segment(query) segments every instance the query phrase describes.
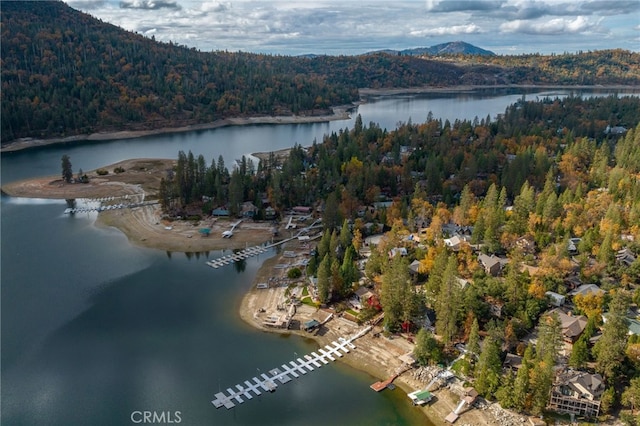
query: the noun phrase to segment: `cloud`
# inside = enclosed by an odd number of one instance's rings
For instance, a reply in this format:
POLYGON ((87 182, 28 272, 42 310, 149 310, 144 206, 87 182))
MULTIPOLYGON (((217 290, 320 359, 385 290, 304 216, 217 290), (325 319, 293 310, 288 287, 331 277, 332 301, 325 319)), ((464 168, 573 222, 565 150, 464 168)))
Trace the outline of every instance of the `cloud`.
POLYGON ((486 1, 470 0, 449 0, 445 1, 441 0, 427 0, 426 5, 427 11, 437 13, 460 12, 488 11, 500 9, 506 2, 506 0, 490 0, 486 1))
POLYGON ((474 24, 470 24, 466 25, 461 25, 446 27, 440 27, 429 29, 411 31, 409 35, 418 37, 421 36, 434 36, 451 35, 472 34, 476 34, 482 32, 480 27, 474 24))
POLYGON ((606 15, 621 14, 628 14, 640 12, 640 2, 633 0, 618 1, 614 0, 597 0, 595 1, 590 1, 583 3, 580 7, 581 12, 606 15))
POLYGON ((202 3, 200 9, 205 12, 223 12, 229 10, 231 7, 231 3, 223 3, 216 1, 207 1, 202 3))
POLYGON ((101 9, 105 4, 105 0, 71 0, 67 2, 71 7, 76 9, 83 10, 101 9))
POLYGON ((500 24, 500 30, 505 33, 518 33, 544 35, 573 34, 584 32, 594 27, 584 16, 578 16, 574 19, 558 18, 547 20, 527 21, 529 20, 517 20, 500 24))
POLYGON ((165 8, 166 9, 181 9, 181 6, 176 3, 175 0, 122 0, 120 3, 120 8, 129 9, 135 9, 156 10, 165 8))

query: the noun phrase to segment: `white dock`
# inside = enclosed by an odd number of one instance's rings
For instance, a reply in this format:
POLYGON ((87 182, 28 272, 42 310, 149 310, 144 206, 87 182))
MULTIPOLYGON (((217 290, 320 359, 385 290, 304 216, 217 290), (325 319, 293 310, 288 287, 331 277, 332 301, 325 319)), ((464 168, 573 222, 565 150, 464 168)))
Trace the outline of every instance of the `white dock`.
POLYGON ((254 377, 250 380, 246 380, 243 384, 234 385, 236 390, 229 388, 224 392, 215 393, 215 397, 211 402, 217 408, 223 407, 230 409, 253 398, 252 391, 257 397, 262 394, 261 389, 267 392, 273 392, 278 388, 278 383, 282 385, 307 374, 350 352, 355 346, 352 342, 372 329, 370 325, 348 339, 342 338, 327 345, 322 349, 295 359, 276 368, 271 369, 268 373, 261 373, 259 377, 254 377))

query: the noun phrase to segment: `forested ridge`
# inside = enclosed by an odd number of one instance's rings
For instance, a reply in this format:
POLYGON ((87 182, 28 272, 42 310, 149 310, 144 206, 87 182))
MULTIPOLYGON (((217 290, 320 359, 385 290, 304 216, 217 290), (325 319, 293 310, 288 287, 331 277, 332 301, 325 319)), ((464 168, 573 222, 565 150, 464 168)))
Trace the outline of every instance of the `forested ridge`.
POLYGON ((481 63, 463 62, 446 58, 438 60, 380 53, 357 56, 320 56, 309 58, 219 51, 203 52, 169 43, 160 43, 101 21, 57 1, 39 2, 3 2, 1 10, 2 30, 1 58, 2 62, 2 143, 25 137, 49 138, 105 131, 148 129, 206 123, 228 117, 328 113, 330 107, 358 100, 358 88, 392 88, 430 85, 438 87, 469 84, 638 84, 639 54, 622 51, 591 52, 583 55, 565 55, 548 60, 539 56, 486 60, 481 63), (601 65, 593 72, 589 71, 594 60, 601 65))
POLYGON ((466 353, 452 368, 485 398, 499 401, 502 407, 537 416, 554 407, 550 400, 551 389, 563 373, 595 376, 598 388, 591 388, 598 411, 583 416, 606 420, 611 413, 628 425, 639 425, 640 365, 640 336, 630 328, 640 302, 640 98, 611 96, 585 99, 574 97, 517 102, 496 119, 487 118, 449 122, 429 116, 424 123, 407 122, 390 132, 373 123, 366 126, 358 115, 354 128, 334 132, 306 149, 296 145, 283 162, 272 156, 256 165, 244 158, 229 172, 221 158, 208 160, 190 153, 180 152, 176 168, 168 173, 159 195, 167 215, 184 215, 201 207, 204 215, 223 205, 235 216, 247 200, 259 207, 256 218, 263 218, 267 206, 282 214, 298 204, 321 212, 324 233, 307 265, 306 274, 317 278, 316 300, 364 322, 384 311, 384 329, 389 333, 415 333, 415 357, 420 365, 444 363, 461 355, 459 343, 464 343, 466 353), (377 295, 377 300, 355 313, 346 302, 362 284, 377 295), (380 232, 382 226, 387 231, 378 246, 371 246, 369 258, 359 257, 367 235, 380 232), (507 357, 518 357, 522 365, 512 371, 502 366, 507 357), (488 270, 481 259, 501 259, 499 270, 488 270), (427 310, 436 315, 430 332, 423 325, 427 310), (583 283, 594 292, 574 295, 570 292, 583 283), (567 300, 560 312, 548 292, 567 300), (363 274, 356 266, 365 261, 363 274))

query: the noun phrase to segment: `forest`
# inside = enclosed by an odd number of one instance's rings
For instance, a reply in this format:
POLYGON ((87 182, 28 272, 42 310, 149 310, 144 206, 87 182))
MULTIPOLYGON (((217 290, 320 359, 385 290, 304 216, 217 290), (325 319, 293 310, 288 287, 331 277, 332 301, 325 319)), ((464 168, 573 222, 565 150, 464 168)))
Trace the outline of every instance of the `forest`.
POLYGON ((359 99, 358 88, 402 88, 424 86, 543 84, 615 84, 638 85, 640 81, 640 54, 619 50, 602 51, 549 57, 536 55, 510 57, 452 56, 439 58, 377 53, 355 56, 296 57, 221 51, 204 52, 170 43, 161 43, 101 21, 74 9, 60 1, 16 2, 4 2, 0 12, 2 24, 1 124, 0 129, 2 145, 22 137, 47 138, 126 130, 143 130, 201 124, 229 117, 303 114, 308 115, 329 114, 333 106, 349 104, 359 99))
POLYGON ((325 231, 307 267, 307 275, 316 276, 318 301, 348 311, 347 300, 362 282, 358 264, 367 235, 385 229, 385 238, 371 250, 363 272, 366 284, 379 296, 379 302, 361 310, 358 320, 365 321, 383 311, 387 333, 416 333, 416 358, 420 364, 438 364, 456 357, 459 343, 465 343, 467 355, 453 366, 457 374, 466 378, 483 397, 523 413, 538 415, 545 413, 558 367, 601 376, 604 385, 597 400, 600 420, 613 413, 628 424, 637 424, 640 364, 640 338, 627 330, 640 302, 640 98, 611 96, 594 98, 571 97, 530 101, 523 98, 498 117, 448 122, 429 116, 424 123, 407 122, 391 132, 357 118, 354 128, 326 135, 323 141, 304 148, 296 145, 281 163, 273 157, 256 165, 245 157, 228 170, 221 157, 207 165, 205 158, 180 152, 176 168, 167 174, 160 195, 166 214, 183 214, 187 206, 198 206, 204 215, 220 205, 239 215, 242 202, 251 201, 260 209, 255 219, 263 219, 267 205, 281 214, 299 204, 321 212, 325 231), (569 341, 549 294, 571 299, 563 318, 579 318, 583 329, 569 341), (498 273, 489 272, 481 258, 502 259, 498 273), (504 360, 516 356, 522 363, 517 371, 503 369, 504 360), (594 293, 572 295, 577 283, 598 289, 594 293), (436 316, 432 331, 421 325, 428 310, 436 316), (536 335, 535 344, 526 337, 536 335))

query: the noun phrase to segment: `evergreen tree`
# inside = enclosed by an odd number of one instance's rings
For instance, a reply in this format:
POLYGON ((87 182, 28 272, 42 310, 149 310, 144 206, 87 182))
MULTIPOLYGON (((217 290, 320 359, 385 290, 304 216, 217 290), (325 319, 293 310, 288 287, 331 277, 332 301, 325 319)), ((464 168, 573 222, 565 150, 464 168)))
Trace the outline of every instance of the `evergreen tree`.
POLYGON ((628 308, 628 299, 624 293, 619 290, 614 295, 609 305, 609 310, 606 316, 607 319, 602 328, 602 336, 595 345, 593 349, 593 353, 596 361, 596 370, 602 374, 610 384, 616 376, 621 367, 625 357, 625 349, 627 341, 627 336, 628 326, 626 320, 626 315, 628 308))
POLYGON ((61 159, 62 167, 62 178, 66 183, 70 183, 72 181, 73 177, 72 165, 69 156, 65 154, 66 155, 63 155, 61 159))
POLYGON ((458 331, 457 320, 458 322, 459 308, 461 305, 461 295, 460 286, 457 280, 457 262, 455 256, 451 255, 448 259, 446 267, 441 280, 439 290, 435 300, 436 324, 436 333, 441 336, 442 340, 445 345, 450 344, 458 331))
POLYGON ((473 322, 470 330, 469 337, 467 343, 467 351, 477 356, 478 356, 480 352, 479 339, 479 326, 478 322, 477 317, 474 316, 473 322))
POLYGON ((529 382, 530 368, 533 358, 533 348, 530 343, 526 349, 522 360, 522 364, 516 375, 513 388, 514 396, 513 395, 514 408, 517 410, 522 410, 529 407, 528 403, 529 387, 530 383, 529 382))
POLYGON ((329 300, 331 284, 331 259, 329 255, 330 254, 326 254, 320 263, 317 273, 318 273, 317 279, 318 297, 320 303, 327 303, 329 300))
POLYGON ((417 334, 413 353, 419 365, 437 364, 441 361, 443 357, 441 349, 437 341, 429 331, 423 328, 421 328, 417 334))
POLYGON ((500 376, 502 364, 500 358, 500 342, 489 336, 483 341, 482 350, 475 369, 475 389, 483 396, 490 398, 495 394, 500 384, 500 376))

